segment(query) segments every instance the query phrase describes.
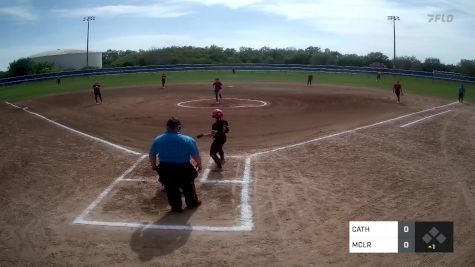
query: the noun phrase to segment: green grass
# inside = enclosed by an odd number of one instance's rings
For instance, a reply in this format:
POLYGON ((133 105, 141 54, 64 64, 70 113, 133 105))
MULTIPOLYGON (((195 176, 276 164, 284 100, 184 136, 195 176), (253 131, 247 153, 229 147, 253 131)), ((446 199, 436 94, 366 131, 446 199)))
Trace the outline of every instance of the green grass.
MULTIPOLYGON (((161 73, 139 73, 135 74, 109 75, 85 77, 63 78, 60 86, 56 85, 56 80, 24 83, 16 85, 6 86, 0 87, 0 101, 13 101, 23 99, 73 92, 93 90, 90 88, 96 80, 100 82, 106 90, 112 88, 139 85, 155 85, 159 86, 161 73)), ((314 84, 324 84, 349 85, 384 89, 387 90, 392 90, 392 86, 396 80, 400 81, 405 91, 409 94, 414 94, 443 97, 450 99, 456 99, 458 88, 461 84, 456 82, 432 80, 430 79, 399 76, 383 76, 382 81, 376 81, 375 75, 361 74, 348 74, 316 73, 314 76, 314 84)), ((167 73, 167 84, 182 83, 212 83, 215 78, 219 77, 224 84, 237 81, 248 82, 269 82, 296 83, 305 84, 306 80, 307 72, 238 72, 234 75, 229 71, 204 71, 202 72, 173 72, 167 73)), ((469 93, 470 87, 466 85, 467 91, 466 100, 475 100, 475 95, 469 93)))

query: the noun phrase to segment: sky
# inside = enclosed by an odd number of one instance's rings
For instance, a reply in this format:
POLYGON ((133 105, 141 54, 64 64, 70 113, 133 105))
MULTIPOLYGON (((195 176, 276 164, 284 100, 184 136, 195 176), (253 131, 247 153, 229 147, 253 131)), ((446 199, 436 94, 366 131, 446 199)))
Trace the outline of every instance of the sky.
POLYGON ((60 1, 44 0, 0 0, 0 71, 7 70, 9 63, 20 58, 55 49, 86 49, 87 23, 82 19, 86 16, 95 16, 96 20, 90 22, 90 34, 89 47, 90 51, 151 49, 172 46, 217 46, 237 49, 241 47, 302 48, 313 46, 335 50, 341 53, 364 55, 370 52, 382 52, 392 58, 393 52, 393 22, 386 19, 389 15, 399 16, 400 20, 396 22, 397 56, 414 56, 420 60, 430 57, 436 57, 446 64, 456 64, 462 59, 475 59, 475 0, 147 0, 64 0, 60 1), (429 21, 430 15, 434 15, 434 21, 429 21))

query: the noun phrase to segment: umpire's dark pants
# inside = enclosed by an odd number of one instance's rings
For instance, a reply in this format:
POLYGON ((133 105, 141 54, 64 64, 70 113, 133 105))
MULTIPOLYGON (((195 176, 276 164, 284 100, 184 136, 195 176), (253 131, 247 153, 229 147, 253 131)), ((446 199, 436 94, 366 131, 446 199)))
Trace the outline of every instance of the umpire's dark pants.
POLYGON ((175 163, 160 163, 157 171, 160 178, 160 182, 164 184, 168 199, 170 205, 174 211, 178 211, 182 209, 182 202, 180 189, 182 190, 185 198, 186 205, 188 208, 192 208, 196 206, 198 202, 198 199, 195 188, 194 181, 198 174, 194 166, 190 163, 181 164, 175 163))

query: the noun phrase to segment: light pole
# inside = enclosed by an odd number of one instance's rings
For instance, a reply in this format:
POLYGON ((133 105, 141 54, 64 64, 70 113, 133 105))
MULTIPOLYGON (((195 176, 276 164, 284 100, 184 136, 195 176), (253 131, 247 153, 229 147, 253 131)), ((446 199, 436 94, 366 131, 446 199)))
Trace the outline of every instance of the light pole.
POLYGON ((396 37, 395 24, 396 20, 400 20, 399 16, 388 16, 387 19, 393 21, 393 39, 394 44, 393 53, 393 69, 397 68, 396 67, 396 60, 395 62, 396 54, 396 37))
POLYGON ((84 16, 83 21, 87 21, 87 42, 86 59, 86 65, 87 69, 89 67, 88 63, 89 55, 88 57, 89 49, 89 22, 96 19, 95 18, 94 16, 87 16, 89 17, 85 17, 84 16))

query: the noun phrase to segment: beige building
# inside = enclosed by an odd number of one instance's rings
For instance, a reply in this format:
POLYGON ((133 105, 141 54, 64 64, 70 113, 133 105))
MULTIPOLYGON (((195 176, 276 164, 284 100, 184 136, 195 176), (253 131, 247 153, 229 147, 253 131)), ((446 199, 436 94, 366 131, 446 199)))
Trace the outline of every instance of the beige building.
MULTIPOLYGON (((76 69, 81 69, 86 67, 86 50, 64 49, 58 49, 56 50, 48 51, 30 56, 30 58, 37 62, 42 61, 52 62, 63 69, 67 69, 71 68, 76 69)), ((102 68, 102 52, 97 52, 89 51, 89 67, 98 68, 102 68)))

